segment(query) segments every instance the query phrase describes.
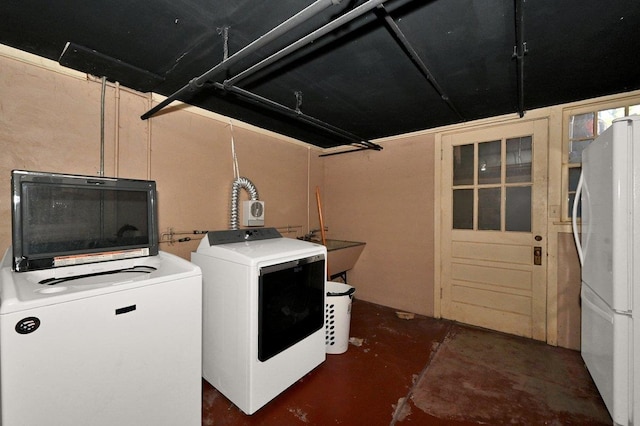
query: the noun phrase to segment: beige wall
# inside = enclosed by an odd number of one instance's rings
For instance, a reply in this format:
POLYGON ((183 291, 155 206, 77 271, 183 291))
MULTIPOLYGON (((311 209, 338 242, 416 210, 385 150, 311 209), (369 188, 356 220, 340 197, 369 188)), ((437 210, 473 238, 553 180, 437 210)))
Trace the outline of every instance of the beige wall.
MULTIPOLYGON (((438 265, 434 263, 434 245, 436 241, 434 218, 437 202, 434 195, 434 174, 438 159, 436 155, 438 134, 444 132, 513 123, 520 119, 514 114, 401 136, 378 142, 385 148, 380 152, 368 151, 325 157, 326 217, 330 238, 366 241, 367 245, 359 261, 349 275, 349 283, 357 287, 356 296, 362 299, 404 310, 439 317, 439 301, 433 298, 438 294, 438 265)), ((580 268, 569 222, 563 218, 561 206, 566 203, 561 190, 563 183, 562 162, 565 155, 563 141, 567 131, 564 127, 566 115, 582 109, 594 110, 610 108, 622 102, 640 103, 640 92, 635 92, 528 111, 527 119, 546 119, 548 126, 548 200, 549 208, 546 240, 548 261, 546 341, 550 344, 575 349, 580 349, 580 268)))
POLYGON ((366 151, 325 157, 326 218, 324 223, 329 227, 328 237, 367 242, 365 248, 354 269, 348 273, 348 283, 356 287, 356 297, 402 310, 433 316, 434 239, 433 228, 433 189, 434 139, 432 135, 402 137, 387 143, 382 142, 383 151, 366 151))
POLYGON ((581 317, 580 302, 581 272, 578 257, 573 238, 572 233, 558 233, 558 255, 562 262, 557 269, 559 287, 557 292, 558 318, 557 324, 558 342, 560 346, 576 349, 580 348, 581 317))
MULTIPOLYGON (((365 241, 367 245, 354 269, 347 275, 359 298, 409 312, 438 316, 435 279, 438 265, 434 265, 435 145, 438 129, 376 142, 385 148, 381 151, 364 151, 320 158, 320 150, 296 141, 234 120, 233 133, 241 174, 252 180, 266 204, 266 225, 292 230, 287 236, 296 237, 319 225, 314 188, 321 187, 328 238, 365 241)), ((227 118, 185 106, 171 106, 147 122, 139 118, 157 99, 108 83, 105 95, 105 175, 157 180, 159 196, 159 230, 166 241, 173 230, 176 239, 190 235, 179 232, 227 228, 233 168, 231 158, 231 126, 227 118)), ((97 175, 100 167, 100 81, 58 66, 52 62, 0 46, 0 227, 0 250, 11 244, 10 179, 11 169, 23 169, 97 175)), ((579 309, 574 302, 579 290, 579 267, 570 235, 570 226, 560 219, 559 207, 564 202, 560 194, 563 127, 563 115, 572 105, 527 112, 527 117, 536 116, 549 118, 549 260, 547 316, 547 342, 573 348, 579 347, 579 309)), ((162 243, 160 248, 188 259, 198 241, 162 243)))
MULTIPOLYGON (((139 117, 152 106, 151 96, 124 89, 109 82, 105 92, 105 136, 104 175, 155 180, 158 188, 159 230, 162 236, 161 249, 188 259, 198 242, 196 235, 180 234, 195 230, 228 229, 231 186, 234 177, 231 149, 231 126, 227 118, 183 106, 171 107, 146 122, 139 117), (174 241, 184 237, 192 237, 190 242, 169 242, 171 230, 175 233, 174 241)), ((3 252, 11 243, 10 172, 14 169, 21 169, 79 174, 98 175, 100 168, 100 153, 101 81, 46 63, 41 67, 28 55, 15 57, 16 52, 6 48, 0 51, 0 179, 0 246, 3 252)), ((313 195, 316 186, 322 186, 323 172, 318 149, 242 123, 233 123, 233 134, 240 173, 254 182, 265 205, 265 226, 284 227, 281 232, 290 237, 302 235, 311 227, 319 227, 313 195), (314 214, 309 216, 311 200, 314 214)), ((248 199, 247 192, 241 191, 240 200, 248 199)))

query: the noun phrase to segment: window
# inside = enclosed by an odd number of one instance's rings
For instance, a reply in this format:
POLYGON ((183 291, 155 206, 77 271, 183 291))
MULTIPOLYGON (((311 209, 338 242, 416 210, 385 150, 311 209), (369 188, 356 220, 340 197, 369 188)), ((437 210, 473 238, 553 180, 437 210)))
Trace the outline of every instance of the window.
POLYGON ((461 229, 489 231, 531 232, 532 178, 532 136, 524 136, 497 140, 487 141, 455 146, 453 152, 453 229, 461 229))
MULTIPOLYGON (((609 127, 615 119, 635 114, 640 115, 640 105, 636 99, 634 104, 620 105, 603 105, 602 109, 598 108, 582 108, 578 111, 569 111, 566 118, 565 147, 563 157, 564 195, 563 216, 565 221, 570 221, 574 200, 581 171, 582 157, 582 152, 589 144, 609 127)), ((578 217, 581 216, 580 206, 578 206, 578 217)))

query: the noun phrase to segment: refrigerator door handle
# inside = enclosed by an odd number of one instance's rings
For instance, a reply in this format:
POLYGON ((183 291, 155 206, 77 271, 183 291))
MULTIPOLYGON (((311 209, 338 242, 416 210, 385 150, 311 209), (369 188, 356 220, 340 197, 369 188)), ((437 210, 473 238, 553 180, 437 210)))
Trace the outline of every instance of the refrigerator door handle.
POLYGON ((583 184, 583 172, 581 171, 576 191, 572 208, 572 226, 573 234, 577 249, 580 265, 583 266, 584 260, 583 252, 579 234, 578 231, 577 216, 578 204, 580 203, 583 184))

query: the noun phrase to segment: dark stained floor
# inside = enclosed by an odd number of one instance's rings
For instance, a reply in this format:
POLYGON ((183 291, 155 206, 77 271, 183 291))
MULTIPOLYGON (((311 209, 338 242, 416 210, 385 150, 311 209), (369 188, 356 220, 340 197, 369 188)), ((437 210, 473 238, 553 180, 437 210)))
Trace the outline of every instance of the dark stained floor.
POLYGON ((326 361, 251 416, 247 416, 208 383, 203 381, 203 425, 472 425, 480 424, 499 425, 611 425, 612 421, 584 365, 578 352, 550 346, 540 342, 466 326, 448 321, 418 316, 413 319, 400 319, 392 309, 355 299, 352 307, 351 332, 353 343, 345 354, 327 355, 326 361))

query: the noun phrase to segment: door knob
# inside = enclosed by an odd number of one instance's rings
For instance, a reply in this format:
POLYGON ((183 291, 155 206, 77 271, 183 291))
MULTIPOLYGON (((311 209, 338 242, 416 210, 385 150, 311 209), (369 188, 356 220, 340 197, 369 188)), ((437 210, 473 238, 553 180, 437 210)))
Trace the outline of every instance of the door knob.
POLYGON ((534 265, 542 265, 542 247, 537 246, 533 248, 534 265))

